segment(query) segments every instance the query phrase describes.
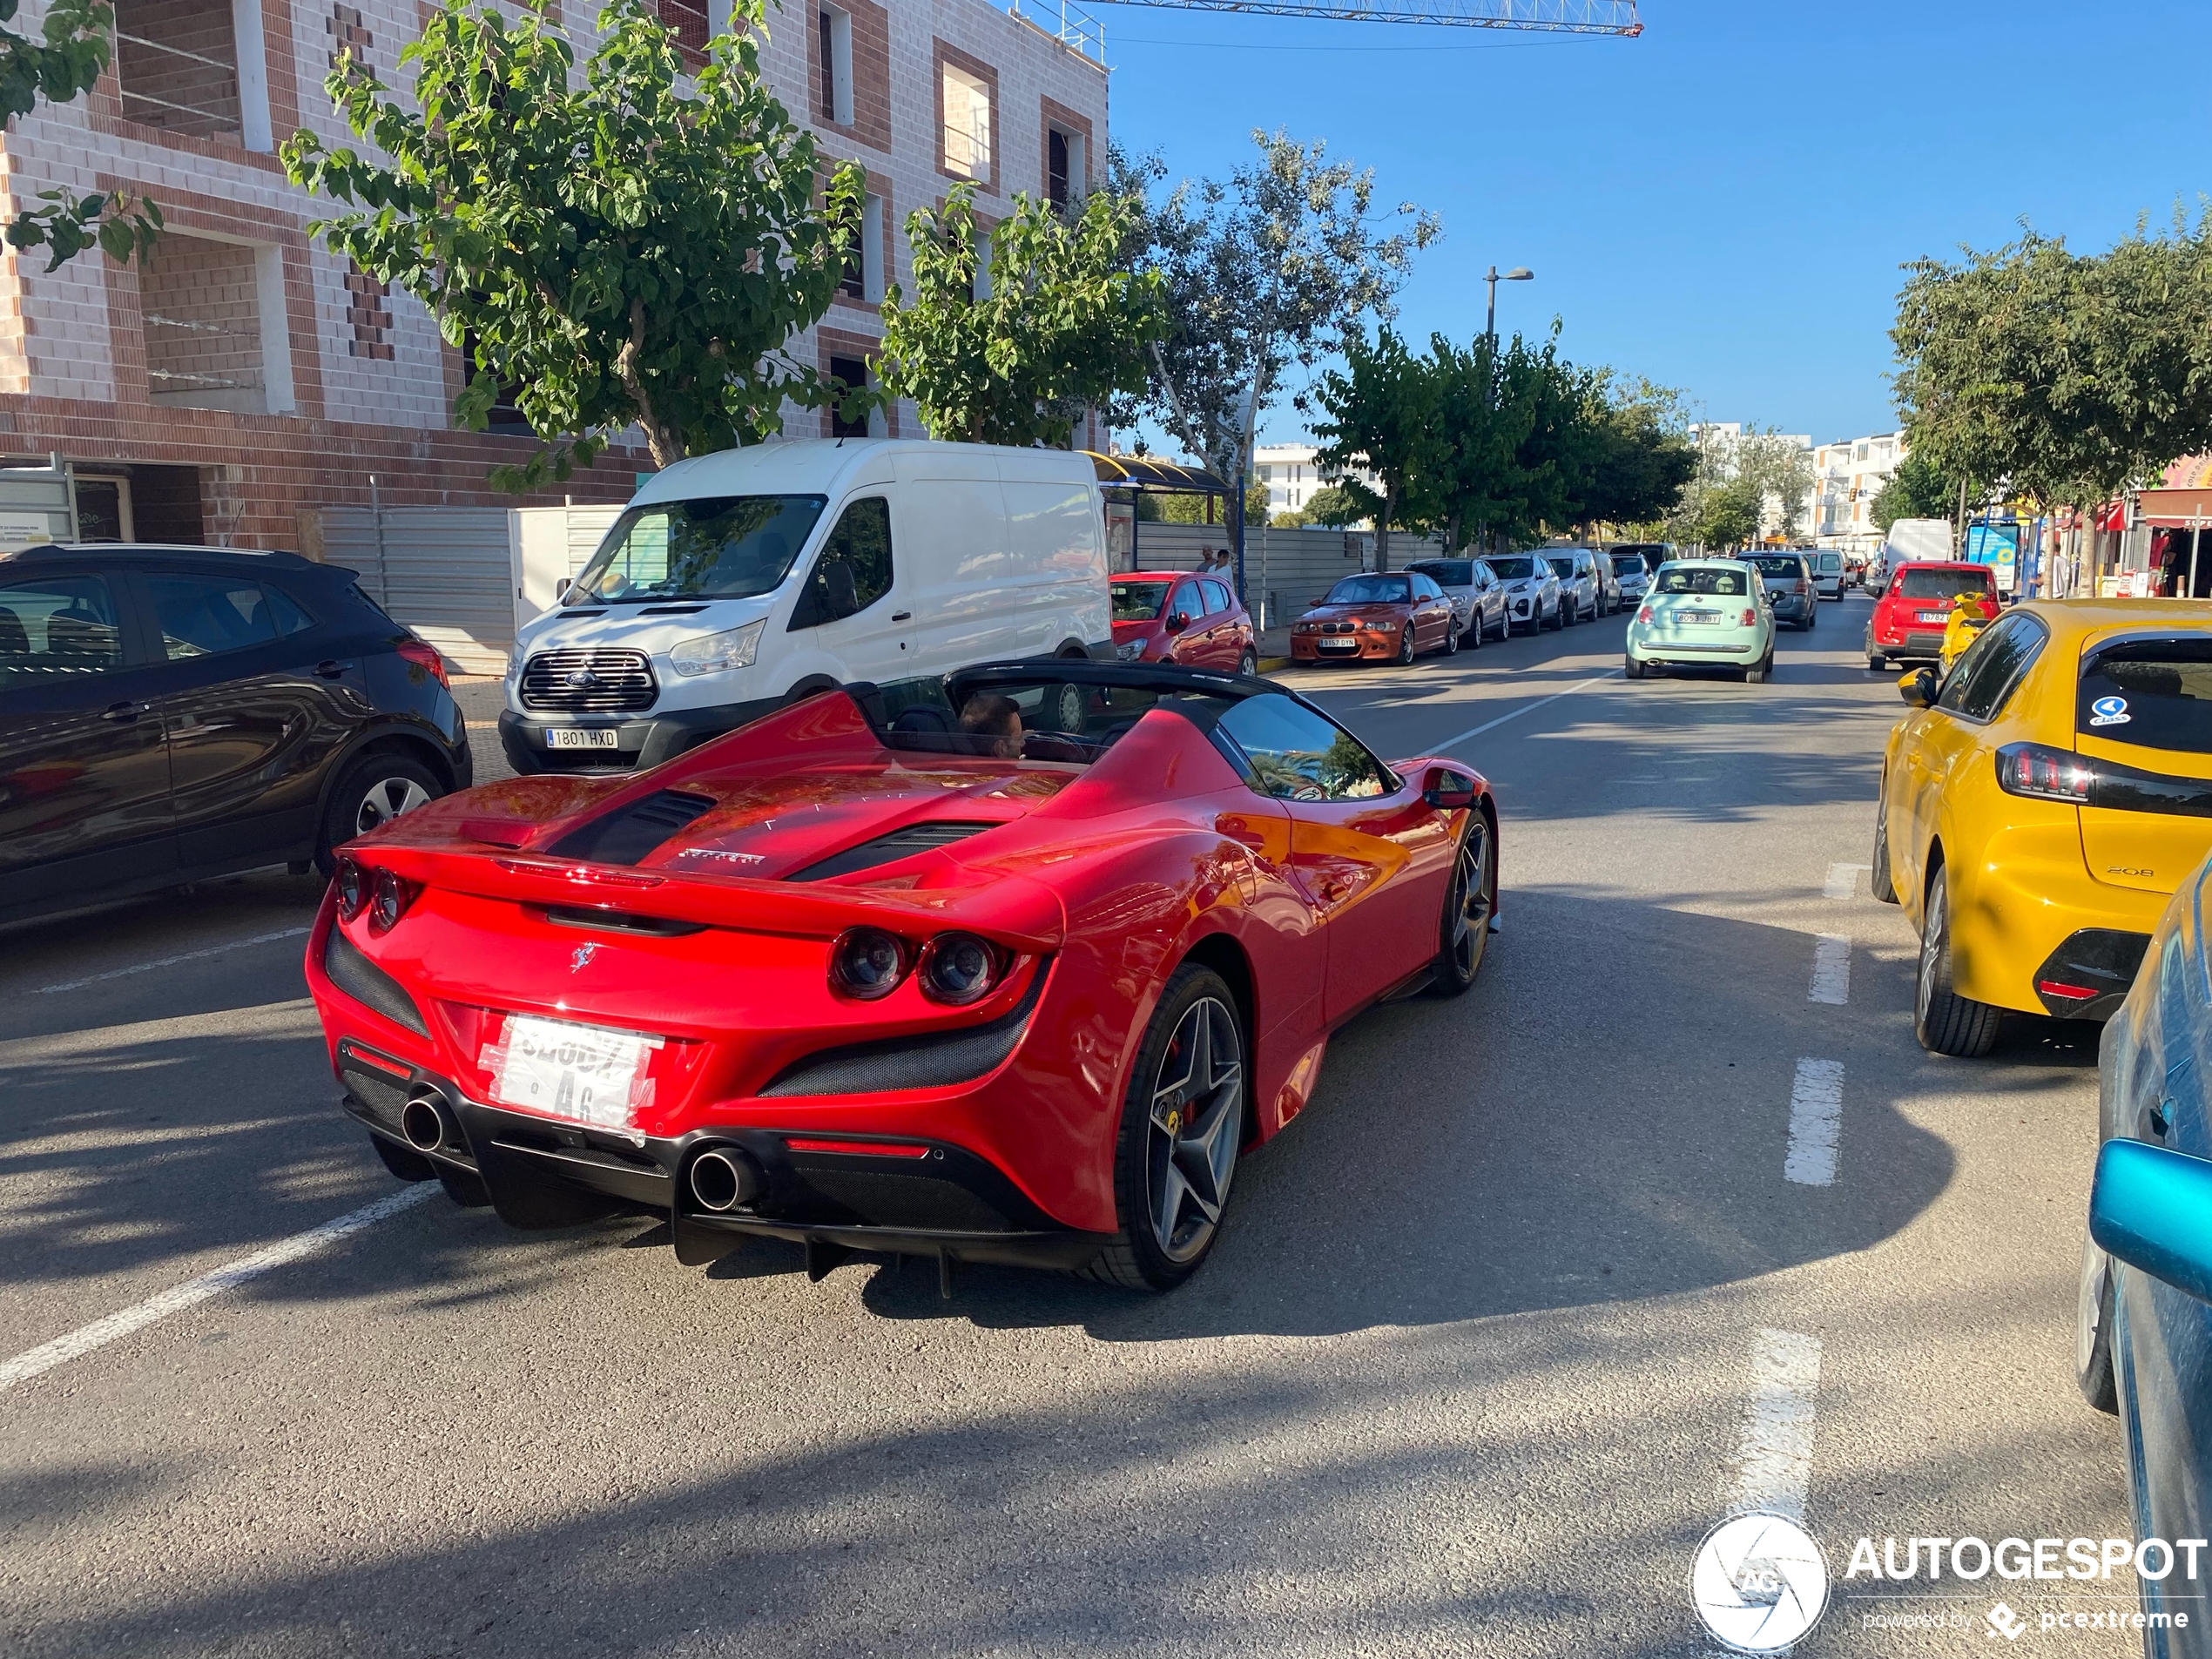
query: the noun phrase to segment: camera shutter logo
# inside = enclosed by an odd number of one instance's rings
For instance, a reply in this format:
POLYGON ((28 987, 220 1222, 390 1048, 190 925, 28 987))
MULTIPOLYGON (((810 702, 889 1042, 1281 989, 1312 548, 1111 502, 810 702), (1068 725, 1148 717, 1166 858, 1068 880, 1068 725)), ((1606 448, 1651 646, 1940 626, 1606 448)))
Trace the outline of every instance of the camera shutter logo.
POLYGON ((1828 1571, 1817 1542, 1797 1523, 1780 1515, 1756 1513, 1731 1518, 1710 1532, 1694 1558, 1689 1583, 1691 1602, 1709 1633, 1725 1648, 1745 1655, 1777 1653, 1802 1638, 1821 1617, 1828 1601, 1828 1571))

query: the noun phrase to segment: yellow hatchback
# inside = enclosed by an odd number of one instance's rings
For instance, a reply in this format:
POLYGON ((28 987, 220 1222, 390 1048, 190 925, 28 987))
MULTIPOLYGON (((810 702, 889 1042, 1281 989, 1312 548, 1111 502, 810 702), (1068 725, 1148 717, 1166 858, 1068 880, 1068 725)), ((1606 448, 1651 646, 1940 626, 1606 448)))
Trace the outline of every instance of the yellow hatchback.
POLYGON ((1924 1047, 1951 1055, 1986 1054, 2006 1011, 2104 1020, 2120 1008, 2159 917, 2177 886, 2212 852, 2212 609, 2179 601, 2072 600, 2024 603, 1993 623, 1944 678, 1925 668, 1898 682, 1912 710, 1887 742, 1871 878, 1876 897, 1901 904, 1921 934, 1915 1028, 1924 1047))

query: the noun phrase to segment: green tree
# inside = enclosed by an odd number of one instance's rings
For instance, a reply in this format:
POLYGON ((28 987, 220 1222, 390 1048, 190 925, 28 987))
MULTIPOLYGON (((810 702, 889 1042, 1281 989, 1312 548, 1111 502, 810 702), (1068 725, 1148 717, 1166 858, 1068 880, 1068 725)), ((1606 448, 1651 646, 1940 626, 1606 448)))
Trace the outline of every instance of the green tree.
POLYGON ((1638 525, 1663 520, 1676 506, 1697 467, 1697 449, 1687 436, 1679 394, 1646 381, 1616 381, 1608 372, 1602 376, 1604 394, 1591 415, 1595 452, 1578 508, 1578 518, 1592 524, 1638 525))
POLYGON ((1016 194, 1013 212, 990 233, 987 281, 981 283, 972 183, 954 185, 941 210, 919 209, 907 219, 915 288, 910 303, 894 284, 883 304, 882 386, 888 395, 912 397, 934 437, 981 442, 1064 445, 1084 407, 1143 388, 1147 382, 1146 347, 1164 330, 1159 274, 1125 268, 1121 253, 1143 211, 1142 202, 1107 191, 1093 192, 1072 219, 1046 201, 1016 194))
MULTIPOLYGON (((92 87, 111 63, 114 23, 112 7, 104 0, 55 0, 45 10, 37 38, 0 26, 0 123, 31 113, 41 98, 56 104, 69 103, 92 87)), ((158 207, 148 199, 123 192, 97 192, 81 196, 58 189, 39 192, 37 199, 46 205, 24 212, 6 225, 6 243, 16 249, 47 248, 50 272, 96 243, 118 263, 149 253, 164 223, 158 207)), ((19 11, 19 0, 0 0, 0 25, 13 22, 19 11)))
MULTIPOLYGON (((1284 376, 1294 366, 1313 371, 1371 314, 1386 321, 1414 253, 1441 233, 1435 218, 1409 203, 1388 213, 1376 208, 1372 172, 1325 158, 1325 145, 1254 130, 1257 159, 1236 170, 1228 182, 1187 181, 1148 209, 1126 241, 1123 256, 1133 269, 1156 272, 1163 279, 1168 330, 1151 347, 1153 377, 1143 393, 1117 403, 1113 423, 1122 428, 1154 419, 1189 452, 1224 480, 1250 473, 1258 419, 1280 393, 1284 376)), ((1147 200, 1166 171, 1157 158, 1133 158, 1117 150, 1109 158, 1113 190, 1147 200)))
POLYGON ((1344 342, 1345 370, 1326 370, 1312 395, 1328 418, 1314 423, 1314 435, 1322 440, 1316 462, 1346 479, 1339 488, 1366 508, 1376 528, 1376 570, 1388 570, 1390 535, 1393 527, 1411 527, 1426 517, 1434 503, 1430 489, 1438 444, 1436 425, 1437 376, 1433 361, 1415 358, 1386 325, 1371 345, 1362 334, 1352 334, 1344 342), (1355 469, 1375 482, 1372 485, 1349 475, 1355 469))
MULTIPOLYGON (((1217 497, 1211 498, 1204 495, 1145 491, 1137 493, 1137 516, 1141 521, 1192 525, 1216 523, 1226 531, 1228 525, 1227 502, 1217 497)), ((1255 483, 1247 489, 1245 510, 1247 523, 1266 522, 1268 509, 1268 487, 1255 483)))
POLYGON ((1885 535, 1893 523, 1901 518, 1930 518, 1949 520, 1956 514, 1959 491, 1955 482, 1944 476, 1932 462, 1919 453, 1909 452, 1871 504, 1870 516, 1877 529, 1885 535))
POLYGON ((1328 528, 1345 528, 1366 523, 1371 516, 1370 507, 1343 484, 1329 484, 1318 490, 1310 497, 1302 511, 1303 521, 1309 525, 1328 528))
POLYGON ((658 466, 779 432, 785 400, 818 407, 839 396, 831 382, 783 354, 789 339, 827 312, 860 219, 866 176, 855 164, 829 171, 759 75, 765 0, 733 0, 732 32, 715 37, 694 79, 649 0, 617 0, 598 18, 604 37, 572 85, 572 51, 535 0, 509 22, 492 4, 445 0, 401 57, 415 68, 415 107, 398 103, 360 61, 343 57, 327 84, 353 131, 390 160, 372 160, 299 131, 281 149, 292 180, 358 207, 310 227, 334 253, 415 295, 432 310, 448 344, 474 346, 474 374, 455 407, 466 427, 482 430, 502 384, 547 447, 524 468, 495 469, 498 482, 526 489, 590 462, 621 428, 641 426, 658 466))
POLYGON ((1758 534, 1764 502, 1761 495, 1750 479, 1739 476, 1728 479, 1698 494, 1686 528, 1688 540, 1712 552, 1730 551, 1747 546, 1758 534))

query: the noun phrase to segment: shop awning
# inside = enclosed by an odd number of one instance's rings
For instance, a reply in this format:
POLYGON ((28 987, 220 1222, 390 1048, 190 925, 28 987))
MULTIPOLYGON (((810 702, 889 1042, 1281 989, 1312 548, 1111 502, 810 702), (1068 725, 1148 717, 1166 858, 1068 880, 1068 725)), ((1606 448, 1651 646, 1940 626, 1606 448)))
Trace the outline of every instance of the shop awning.
POLYGON ((2146 489, 2138 495, 2138 523, 2161 528, 2212 527, 2212 488, 2146 489))
POLYGON ((1110 455, 1083 451, 1093 462, 1097 479, 1101 486, 1143 490, 1227 496, 1232 492, 1218 477, 1201 469, 1187 467, 1153 457, 1130 455, 1110 455))

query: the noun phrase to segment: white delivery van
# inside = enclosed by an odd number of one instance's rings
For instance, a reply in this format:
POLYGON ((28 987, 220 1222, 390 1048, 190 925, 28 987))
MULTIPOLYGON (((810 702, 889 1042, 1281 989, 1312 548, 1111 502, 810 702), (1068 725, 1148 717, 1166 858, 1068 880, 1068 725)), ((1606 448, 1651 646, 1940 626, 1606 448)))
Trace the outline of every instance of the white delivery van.
POLYGON ((850 682, 897 685, 987 661, 1035 657, 1113 658, 1102 504, 1092 462, 1081 453, 905 440, 847 439, 786 442, 690 458, 655 475, 639 491, 556 605, 519 630, 499 725, 503 748, 517 772, 624 770, 651 765, 797 698, 850 682))

